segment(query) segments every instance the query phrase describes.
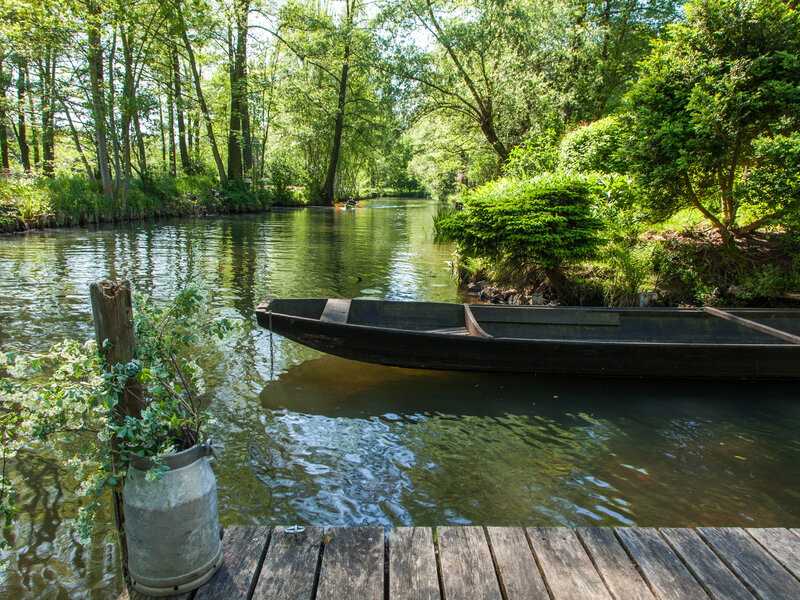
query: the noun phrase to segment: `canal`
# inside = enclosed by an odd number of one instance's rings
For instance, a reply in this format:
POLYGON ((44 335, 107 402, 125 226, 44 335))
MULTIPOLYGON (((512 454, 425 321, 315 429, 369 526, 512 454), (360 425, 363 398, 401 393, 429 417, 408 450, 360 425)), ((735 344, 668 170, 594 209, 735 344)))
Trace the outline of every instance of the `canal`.
MULTIPOLYGON (((221 446, 216 463, 222 524, 412 525, 717 526, 800 526, 800 399, 796 386, 782 385, 593 380, 404 370, 357 363, 321 354, 257 328, 202 349, 211 418, 209 434, 221 446)), ((0 238, 0 345, 37 350, 63 338, 92 338, 88 284, 102 278, 130 278, 136 290, 161 303, 189 284, 202 289, 215 313, 254 321, 253 309, 265 297, 365 297, 396 300, 467 301, 452 282, 448 262, 454 248, 433 239, 431 218, 437 206, 429 200, 368 200, 360 210, 308 209, 247 216, 142 223, 115 227, 37 232, 0 238)), ((110 515, 104 514, 89 544, 79 542, 76 523, 79 499, 68 469, 33 446, 8 472, 21 492, 19 517, 13 529, 3 532, 10 547, 0 552, 0 595, 4 598, 114 598, 121 585, 110 515)))

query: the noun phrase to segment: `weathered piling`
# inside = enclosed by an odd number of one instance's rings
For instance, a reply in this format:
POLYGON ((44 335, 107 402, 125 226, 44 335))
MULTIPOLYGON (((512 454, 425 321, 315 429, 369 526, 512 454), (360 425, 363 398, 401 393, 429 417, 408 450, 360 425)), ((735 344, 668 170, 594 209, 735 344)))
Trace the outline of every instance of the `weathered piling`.
MULTIPOLYGON (((97 344, 106 366, 112 368, 119 364, 127 364, 134 359, 136 341, 130 281, 125 280, 120 283, 105 280, 91 284, 90 293, 93 317, 97 344)), ((120 549, 123 577, 128 588, 130 581, 127 569, 127 542, 122 495, 122 482, 118 482, 114 489, 113 496, 114 511, 120 549)), ((126 416, 141 417, 141 412, 144 404, 140 386, 131 378, 126 384, 117 404, 117 418, 121 420, 126 416)))

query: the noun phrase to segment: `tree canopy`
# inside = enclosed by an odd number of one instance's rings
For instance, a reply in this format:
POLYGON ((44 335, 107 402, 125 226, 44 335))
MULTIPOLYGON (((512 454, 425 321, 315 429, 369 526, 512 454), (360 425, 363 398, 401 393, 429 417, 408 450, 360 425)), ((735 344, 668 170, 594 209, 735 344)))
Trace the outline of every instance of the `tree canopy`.
MULTIPOLYGON (((632 167, 648 190, 648 200, 657 211, 670 214, 686 203, 694 207, 710 221, 725 240, 748 233, 796 208, 796 199, 790 194, 762 191, 757 202, 753 200, 751 171, 759 177, 766 171, 764 161, 775 144, 791 144, 796 138, 772 138, 796 133, 800 127, 800 14, 787 3, 770 0, 706 0, 687 4, 684 23, 672 24, 667 38, 656 42, 628 98, 632 167)), ((791 160, 797 153, 788 152, 786 158, 791 160)), ((797 170, 797 162, 788 168, 797 170)))

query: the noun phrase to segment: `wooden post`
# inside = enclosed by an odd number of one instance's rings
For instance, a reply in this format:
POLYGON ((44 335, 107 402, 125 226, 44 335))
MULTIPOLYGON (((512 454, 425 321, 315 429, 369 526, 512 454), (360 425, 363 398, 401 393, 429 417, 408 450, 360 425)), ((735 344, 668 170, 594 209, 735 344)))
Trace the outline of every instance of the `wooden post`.
MULTIPOLYGON (((107 367, 112 367, 118 364, 125 364, 133 360, 136 342, 130 282, 125 280, 118 284, 108 280, 91 283, 90 294, 97 345, 107 367)), ((127 566, 127 544, 122 496, 122 481, 114 487, 113 499, 115 522, 117 528, 123 576, 126 587, 130 587, 130 578, 127 566)), ((121 420, 126 416, 141 417, 141 412, 144 404, 140 388, 133 381, 129 381, 119 399, 117 407, 117 418, 121 420)))
MULTIPOLYGON (((97 344, 107 366, 112 367, 118 364, 125 364, 133 360, 136 343, 130 282, 125 280, 118 284, 108 280, 92 283, 90 289, 92 308, 97 344)), ((144 404, 138 385, 128 384, 120 399, 118 408, 121 416, 131 416, 140 417, 144 404)))

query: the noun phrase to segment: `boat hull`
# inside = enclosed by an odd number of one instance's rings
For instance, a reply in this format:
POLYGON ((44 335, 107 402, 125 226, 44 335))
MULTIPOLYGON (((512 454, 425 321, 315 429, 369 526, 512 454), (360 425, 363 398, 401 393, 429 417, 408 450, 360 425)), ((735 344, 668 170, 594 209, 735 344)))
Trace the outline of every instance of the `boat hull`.
POLYGON ((277 313, 259 308, 258 314, 259 324, 283 336, 320 351, 350 359, 384 365, 412 368, 584 376, 709 379, 800 379, 800 344, 695 343, 668 343, 632 341, 527 339, 462 335, 322 321, 314 318, 277 313))

